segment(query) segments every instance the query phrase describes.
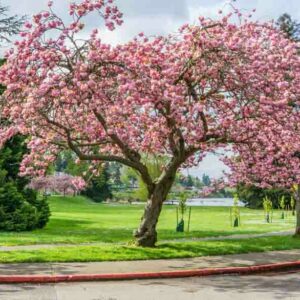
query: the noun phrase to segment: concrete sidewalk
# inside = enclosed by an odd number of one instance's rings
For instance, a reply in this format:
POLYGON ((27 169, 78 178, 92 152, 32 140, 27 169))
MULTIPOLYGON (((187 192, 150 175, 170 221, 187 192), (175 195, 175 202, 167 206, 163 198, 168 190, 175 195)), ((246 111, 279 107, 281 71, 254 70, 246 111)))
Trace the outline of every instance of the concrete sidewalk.
POLYGON ((275 251, 269 252, 229 255, 192 258, 164 260, 122 261, 114 262, 99 262, 77 263, 32 263, 10 264, 0 264, 0 276, 23 275, 61 275, 90 274, 139 273, 144 272, 156 272, 173 271, 188 270, 212 268, 239 267, 262 265, 295 261, 300 261, 300 250, 290 250, 286 251, 275 251))

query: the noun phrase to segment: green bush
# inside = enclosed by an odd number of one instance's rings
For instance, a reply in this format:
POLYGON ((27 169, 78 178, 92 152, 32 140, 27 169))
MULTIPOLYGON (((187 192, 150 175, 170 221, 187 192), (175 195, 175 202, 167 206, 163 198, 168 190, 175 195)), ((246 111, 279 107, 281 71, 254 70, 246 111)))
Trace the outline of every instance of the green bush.
POLYGON ((267 196, 272 201, 274 209, 275 208, 280 208, 280 205, 279 200, 283 196, 285 196, 285 199, 289 199, 292 195, 286 190, 278 188, 268 189, 264 189, 259 187, 240 184, 240 185, 237 186, 237 194, 240 200, 245 203, 246 207, 253 208, 262 208, 263 206, 263 199, 267 196))
MULTIPOLYGON (((49 218, 50 213, 48 204, 45 198, 40 200, 35 197, 31 197, 26 198, 23 194, 19 192, 13 183, 5 183, 0 189, 0 230, 7 231, 22 231, 31 230, 36 228, 40 228, 45 226, 49 218)), ((30 191, 27 193, 31 193, 30 191)))
POLYGON ((112 194, 110 184, 108 183, 109 179, 109 176, 107 166, 104 166, 102 171, 99 176, 96 176, 91 179, 86 188, 82 193, 84 195, 90 198, 95 202, 102 202, 108 199, 112 199, 112 194))
POLYGON ((46 225, 49 220, 50 214, 50 209, 47 201, 47 197, 43 197, 42 199, 36 199, 35 206, 37 208, 38 216, 38 220, 36 224, 36 228, 42 228, 46 225))
POLYGON ((49 220, 50 212, 46 199, 39 199, 36 192, 26 187, 29 182, 28 178, 19 176, 19 166, 23 156, 26 152, 25 137, 17 135, 5 143, 4 147, 0 149, 0 230, 5 231, 20 231, 31 230, 44 227, 49 220))

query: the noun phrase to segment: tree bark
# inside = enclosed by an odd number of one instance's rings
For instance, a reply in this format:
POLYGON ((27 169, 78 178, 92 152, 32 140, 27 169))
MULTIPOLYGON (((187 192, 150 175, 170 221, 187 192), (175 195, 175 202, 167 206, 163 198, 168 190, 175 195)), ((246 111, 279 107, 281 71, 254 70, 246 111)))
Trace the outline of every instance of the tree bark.
POLYGON ((297 191, 295 194, 295 200, 296 204, 295 202, 296 218, 296 223, 295 236, 300 237, 300 191, 297 191))
POLYGON ((140 225, 134 235, 136 239, 136 245, 144 247, 154 247, 157 241, 157 233, 156 228, 158 221, 162 208, 163 202, 165 201, 173 183, 175 178, 175 175, 158 184, 155 185, 152 192, 149 192, 148 199, 141 221, 140 225))

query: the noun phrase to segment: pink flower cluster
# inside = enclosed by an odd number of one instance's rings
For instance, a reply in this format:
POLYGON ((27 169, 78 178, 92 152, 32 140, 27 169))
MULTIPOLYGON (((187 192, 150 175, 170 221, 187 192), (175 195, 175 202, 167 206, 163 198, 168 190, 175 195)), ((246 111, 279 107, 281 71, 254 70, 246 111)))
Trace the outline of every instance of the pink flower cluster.
POLYGON ((0 128, 0 149, 4 145, 6 141, 13 137, 18 131, 17 132, 16 127, 9 127, 7 128, 0 128))
POLYGON ((230 167, 230 171, 227 175, 227 181, 232 185, 243 183, 247 185, 253 185, 264 188, 284 188, 289 189, 295 184, 300 184, 300 141, 297 123, 297 119, 293 119, 291 115, 290 118, 279 121, 277 125, 281 130, 281 136, 276 133, 270 134, 263 139, 258 140, 257 143, 250 145, 243 145, 235 146, 234 151, 235 155, 225 158, 224 162, 230 167), (289 126, 294 123, 295 128, 288 130, 284 129, 286 126, 285 122, 289 122, 289 126))
POLYGON ((100 12, 101 16, 103 16, 106 22, 105 23, 106 27, 110 30, 114 30, 115 28, 115 23, 116 25, 120 25, 123 23, 122 18, 123 15, 116 6, 113 5, 114 0, 106 0, 108 1, 100 0, 85 0, 79 4, 73 3, 71 3, 69 10, 69 12, 71 16, 75 16, 76 18, 80 18, 88 14, 93 11, 97 11, 100 12), (102 13, 101 9, 104 9, 102 13))

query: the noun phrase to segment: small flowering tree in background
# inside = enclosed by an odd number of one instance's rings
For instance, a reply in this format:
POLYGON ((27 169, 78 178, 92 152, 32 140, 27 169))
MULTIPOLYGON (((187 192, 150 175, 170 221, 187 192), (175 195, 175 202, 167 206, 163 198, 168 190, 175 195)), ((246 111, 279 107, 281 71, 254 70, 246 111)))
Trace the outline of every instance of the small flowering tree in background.
POLYGON ((37 191, 39 191, 46 195, 49 190, 51 190, 51 185, 49 179, 50 178, 44 177, 36 177, 38 178, 33 178, 28 185, 28 187, 37 191))
POLYGON ((239 227, 240 225, 240 212, 239 203, 239 199, 237 194, 235 194, 233 200, 233 205, 231 209, 230 208, 231 225, 233 225, 233 227, 239 227), (232 220, 233 218, 233 222, 232 220))
POLYGON ((177 224, 176 231, 179 232, 184 232, 184 217, 187 207, 186 203, 187 201, 187 197, 185 193, 183 191, 180 195, 179 200, 177 211, 177 216, 179 211, 180 217, 179 223, 177 219, 177 224))
POLYGON ((292 185, 293 199, 294 197, 296 204, 295 202, 296 219, 296 231, 295 235, 300 236, 300 197, 299 186, 298 184, 294 184, 292 185))
MULTIPOLYGON (((287 190, 291 190, 295 200, 296 218, 296 226, 295 235, 300 236, 300 198, 298 190, 298 182, 300 182, 300 158, 299 154, 300 144, 299 140, 300 136, 296 128, 296 123, 290 122, 290 130, 281 136, 281 144, 276 143, 278 137, 268 136, 270 142, 268 146, 262 141, 256 144, 254 149, 248 146, 242 146, 236 147, 236 155, 224 160, 231 169, 231 171, 228 175, 229 182, 233 185, 240 183, 254 185, 264 188, 280 187, 287 190)), ((285 199, 281 198, 279 202, 279 208, 285 209, 285 199)))
POLYGON ((285 201, 285 196, 283 195, 280 199, 279 204, 281 211, 282 209, 281 215, 281 219, 284 219, 285 217, 285 212, 284 214, 286 206, 285 201))
POLYGON ((39 177, 32 179, 29 185, 30 188, 40 191, 42 191, 45 193, 50 191, 65 195, 70 194, 76 195, 83 190, 87 186, 83 178, 76 176, 72 176, 68 174, 61 174, 59 175, 54 175, 43 177, 39 177))
POLYGON ((84 190, 86 187, 86 183, 84 179, 82 177, 76 176, 75 178, 74 176, 72 180, 71 178, 72 184, 72 188, 74 192, 74 194, 77 194, 84 190))
POLYGON ((8 87, 1 101, 1 115, 10 120, 11 124, 0 129, 0 144, 18 131, 31 136, 28 145, 31 151, 23 160, 20 173, 42 176, 47 167, 63 149, 70 149, 82 160, 89 161, 92 168, 102 162, 117 162, 132 168, 138 172, 147 189, 147 201, 141 223, 135 234, 137 244, 143 246, 154 246, 157 240, 156 227, 163 203, 167 197, 179 168, 198 164, 206 154, 217 149, 243 144, 254 144, 261 140, 267 143, 266 133, 280 136, 294 120, 294 110, 289 103, 298 101, 300 90, 300 62, 296 43, 288 39, 270 23, 253 22, 235 9, 229 15, 221 15, 217 21, 200 17, 198 22, 192 25, 184 24, 176 34, 148 39, 142 35, 122 45, 112 46, 102 42, 95 29, 86 40, 82 40, 82 32, 85 27, 83 18, 92 13, 98 13, 104 20, 106 27, 111 30, 122 23, 122 15, 111 0, 85 0, 69 5, 69 13, 73 19, 71 23, 64 22, 54 11, 53 2, 49 2, 49 9, 34 16, 32 23, 26 23, 26 28, 12 50, 6 54, 7 64, 0 70, 0 82, 8 87), (143 154, 166 158, 159 174, 151 176, 143 154))
POLYGON ((263 202, 263 206, 265 214, 265 219, 267 223, 272 223, 272 215, 273 205, 271 200, 266 196, 265 198, 264 196, 263 202))
POLYGON ((291 196, 290 201, 290 205, 293 217, 295 214, 295 200, 293 196, 291 196))

